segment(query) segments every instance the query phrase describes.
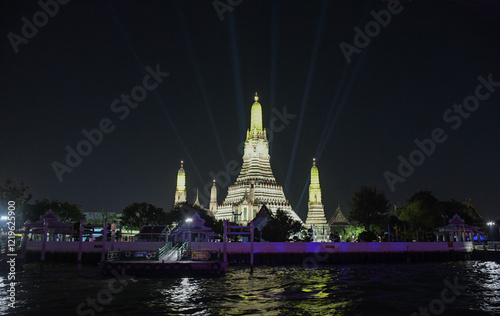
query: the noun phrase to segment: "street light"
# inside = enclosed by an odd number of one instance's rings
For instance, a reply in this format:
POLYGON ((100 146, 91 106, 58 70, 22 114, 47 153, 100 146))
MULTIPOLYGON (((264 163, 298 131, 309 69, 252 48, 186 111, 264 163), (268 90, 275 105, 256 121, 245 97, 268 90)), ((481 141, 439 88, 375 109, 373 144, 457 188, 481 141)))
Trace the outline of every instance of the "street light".
POLYGON ((190 225, 192 221, 192 218, 187 218, 186 221, 188 224, 188 249, 191 250, 191 236, 190 225))
POLYGON ((113 222, 110 227, 111 227, 111 234, 112 242, 116 241, 115 240, 116 223, 116 221, 113 221, 113 222))
POLYGON ((490 237, 491 241, 493 238, 492 231, 493 227, 495 224, 495 222, 491 221, 486 224, 489 226, 490 226, 490 233, 491 239, 490 237))
MULTIPOLYGON (((6 221, 10 218, 7 216, 1 216, 0 219, 2 221, 6 221)), ((1 225, 2 227, 0 230, 0 234, 3 235, 4 228, 3 226, 7 224, 3 224, 1 225)))
POLYGON ((447 226, 446 225, 445 220, 449 218, 449 216, 447 215, 442 215, 443 221, 443 227, 447 226))
POLYGON ((238 223, 238 216, 242 214, 237 212, 232 212, 234 221, 237 225, 238 223))

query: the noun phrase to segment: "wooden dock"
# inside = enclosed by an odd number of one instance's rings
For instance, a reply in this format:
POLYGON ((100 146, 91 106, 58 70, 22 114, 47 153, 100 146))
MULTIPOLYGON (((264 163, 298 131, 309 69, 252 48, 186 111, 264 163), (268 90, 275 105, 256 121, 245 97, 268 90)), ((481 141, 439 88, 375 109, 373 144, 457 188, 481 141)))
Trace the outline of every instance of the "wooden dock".
POLYGON ((216 251, 192 251, 188 250, 188 244, 186 241, 183 245, 173 245, 169 243, 155 251, 108 251, 106 259, 102 264, 103 273, 108 274, 114 271, 122 271, 129 275, 162 275, 197 274, 207 275, 208 274, 218 275, 222 274, 226 271, 227 263, 223 262, 221 253, 216 251))

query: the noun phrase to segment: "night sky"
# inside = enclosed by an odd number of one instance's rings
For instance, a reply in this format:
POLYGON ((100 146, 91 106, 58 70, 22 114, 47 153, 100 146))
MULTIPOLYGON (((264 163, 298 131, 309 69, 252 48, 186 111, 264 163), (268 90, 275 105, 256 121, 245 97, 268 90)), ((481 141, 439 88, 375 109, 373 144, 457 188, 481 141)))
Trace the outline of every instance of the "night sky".
POLYGON ((414 192, 428 190, 441 200, 471 201, 486 220, 497 218, 500 199, 499 137, 500 133, 500 83, 480 88, 482 99, 477 106, 472 103, 481 79, 500 82, 500 6, 496 0, 401 1, 386 26, 377 31, 371 11, 387 10, 388 1, 271 1, 233 0, 231 10, 217 12, 212 1, 73 1, 48 8, 52 16, 44 15, 36 1, 10 1, 1 7, 1 51, 0 179, 12 178, 16 183, 25 182, 35 199, 49 198, 80 204, 85 211, 109 210, 117 213, 132 202, 146 201, 167 210, 173 205, 177 170, 182 159, 185 163, 189 201, 194 201, 196 188, 200 189, 200 199, 208 206, 203 187, 211 184, 213 174, 219 175, 218 203, 226 197, 225 176, 227 163, 242 165, 241 143, 249 126, 254 93, 258 90, 266 128, 273 122, 270 160, 275 176, 299 216, 306 219, 308 178, 313 157, 317 158, 326 216, 330 218, 339 204, 347 215, 349 200, 361 185, 376 186, 393 204, 402 203, 414 192), (399 156, 407 160, 418 147, 414 141, 431 138, 434 130, 442 131, 432 153, 412 156, 420 165, 391 189, 383 173, 398 174, 399 156), (354 45, 355 26, 363 30, 371 22, 373 39, 346 59, 339 44, 354 45), (66 165, 67 146, 76 151, 78 144, 85 155, 58 178, 53 168, 54 162, 66 165), (475 110, 454 112, 454 104, 463 104, 466 97, 475 110), (90 148, 86 146, 84 129, 96 137, 90 148), (34 14, 39 26, 36 33, 23 23, 32 23, 34 14), (120 96, 133 94, 139 99, 126 104, 120 96), (102 128, 102 141, 94 129, 102 128))

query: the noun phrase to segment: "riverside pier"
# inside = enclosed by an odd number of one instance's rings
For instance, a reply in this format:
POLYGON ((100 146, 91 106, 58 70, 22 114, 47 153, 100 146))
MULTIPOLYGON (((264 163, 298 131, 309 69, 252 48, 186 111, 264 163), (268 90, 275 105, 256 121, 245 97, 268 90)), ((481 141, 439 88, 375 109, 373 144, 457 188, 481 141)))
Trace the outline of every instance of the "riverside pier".
MULTIPOLYGON (((302 264, 307 257, 315 258, 318 263, 341 264, 346 263, 413 262, 463 260, 473 259, 477 257, 476 253, 481 253, 485 252, 479 249, 474 251, 472 242, 254 242, 254 261, 255 265, 270 264, 302 264)), ((165 246, 163 242, 108 242, 105 247, 102 242, 83 242, 82 247, 82 263, 99 263, 103 250, 110 250, 113 245, 114 251, 127 252, 141 252, 152 253, 165 246)), ((45 257, 47 261, 68 262, 77 262, 79 242, 46 242, 45 257)), ((251 242, 227 242, 227 260, 229 264, 250 264, 251 242)), ((191 252, 203 251, 223 253, 224 242, 191 242, 191 252)), ((28 262, 38 261, 41 254, 41 242, 28 242, 26 258, 28 262)))

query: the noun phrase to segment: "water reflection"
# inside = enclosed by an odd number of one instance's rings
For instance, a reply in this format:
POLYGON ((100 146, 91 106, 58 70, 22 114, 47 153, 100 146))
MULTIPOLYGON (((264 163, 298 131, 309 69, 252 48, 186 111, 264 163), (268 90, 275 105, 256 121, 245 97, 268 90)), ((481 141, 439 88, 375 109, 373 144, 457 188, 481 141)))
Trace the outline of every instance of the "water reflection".
MULTIPOLYGON (((9 309, 10 309, 8 305, 10 303, 9 299, 9 295, 2 295, 0 298, 0 313, 1 315, 6 314, 9 309)), ((8 278, 0 277, 0 293, 4 294, 5 293, 7 294, 8 286, 9 283, 7 279, 8 278)))
POLYGON ((338 295, 341 290, 341 286, 333 285, 333 280, 338 278, 338 270, 330 271, 322 269, 305 270, 301 268, 268 267, 256 269, 252 275, 238 270, 230 272, 241 276, 228 277, 236 282, 228 283, 221 292, 223 298, 221 305, 224 314, 233 315, 261 315, 265 313, 269 315, 279 315, 286 314, 295 315, 300 314, 307 315, 311 314, 318 315, 324 314, 333 315, 341 315, 342 311, 347 310, 351 303, 348 297, 338 295))
POLYGON ((206 308, 199 300, 201 296, 202 292, 200 285, 201 280, 193 278, 184 277, 179 279, 166 289, 161 289, 160 292, 164 298, 164 304, 170 307, 172 311, 181 313, 194 312, 199 312, 206 308))
MULTIPOLYGON (((147 314, 170 315, 388 315, 409 315, 438 298, 445 286, 444 281, 457 279, 460 285, 467 285, 454 302, 446 305, 444 314, 459 315, 470 313, 478 314, 482 311, 491 314, 500 314, 500 266, 492 262, 472 262, 413 264, 334 265, 310 269, 299 267, 256 267, 252 275, 247 267, 230 266, 227 275, 220 277, 127 278, 128 284, 123 291, 113 296, 113 300, 101 314, 106 315, 128 315, 147 314)), ((27 273, 19 275, 16 296, 17 304, 15 310, 7 309, 2 303, 0 315, 32 315, 75 314, 76 306, 89 297, 95 297, 99 290, 107 286, 110 278, 102 276, 95 268, 89 269, 87 277, 79 278, 74 275, 74 266, 66 270, 56 267, 45 276, 27 273)), ((0 279, 0 300, 6 303, 8 282, 5 277, 0 279)))
POLYGON ((499 312, 500 306, 500 265, 495 262, 478 262, 473 265, 475 274, 476 280, 481 282, 474 282, 477 287, 471 288, 471 292, 476 292, 475 295, 479 302, 479 305, 482 310, 490 312, 499 312))

